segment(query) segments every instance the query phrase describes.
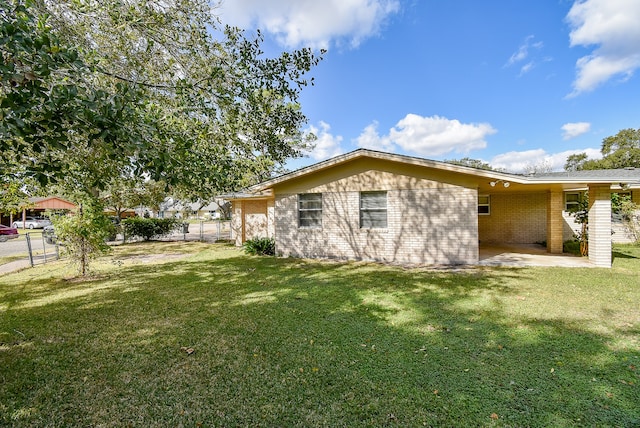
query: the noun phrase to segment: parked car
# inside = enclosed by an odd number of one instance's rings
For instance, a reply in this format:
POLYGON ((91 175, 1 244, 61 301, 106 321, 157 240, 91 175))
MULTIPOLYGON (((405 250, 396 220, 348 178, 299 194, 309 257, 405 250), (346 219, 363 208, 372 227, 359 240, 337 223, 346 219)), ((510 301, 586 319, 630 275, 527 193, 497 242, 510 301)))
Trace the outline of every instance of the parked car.
POLYGON ((3 225, 0 225, 0 242, 5 242, 9 240, 10 239, 14 239, 19 237, 19 234, 17 229, 3 225))
POLYGON ((44 228, 52 224, 50 220, 42 217, 35 217, 27 216, 26 221, 18 220, 14 221, 12 225, 15 228, 20 228, 37 229, 44 228))
POLYGON ((50 225, 43 228, 43 236, 45 240, 46 243, 51 245, 56 244, 57 240, 57 238, 55 234, 55 230, 53 225, 50 225))

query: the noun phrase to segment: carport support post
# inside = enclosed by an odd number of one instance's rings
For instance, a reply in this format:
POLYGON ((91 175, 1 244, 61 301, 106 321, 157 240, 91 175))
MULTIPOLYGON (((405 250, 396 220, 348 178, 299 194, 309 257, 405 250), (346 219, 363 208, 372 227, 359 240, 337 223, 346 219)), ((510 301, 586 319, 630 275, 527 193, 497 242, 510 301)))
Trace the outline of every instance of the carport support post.
POLYGON ((611 196, 610 185, 590 185, 588 190, 589 194, 589 235, 588 239, 589 247, 589 259, 591 263, 599 267, 611 268, 612 260, 611 227, 611 196))
POLYGON ((563 251, 563 224, 564 222, 562 214, 564 202, 563 199, 563 193, 560 191, 550 191, 548 195, 547 214, 547 252, 554 254, 561 254, 563 251))

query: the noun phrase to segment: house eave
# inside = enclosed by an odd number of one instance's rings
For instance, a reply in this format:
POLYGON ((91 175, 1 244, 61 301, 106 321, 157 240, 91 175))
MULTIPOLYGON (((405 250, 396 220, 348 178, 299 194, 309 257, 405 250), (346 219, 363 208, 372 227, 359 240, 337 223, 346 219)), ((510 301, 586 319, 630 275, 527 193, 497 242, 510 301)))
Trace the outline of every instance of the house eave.
POLYGON ((256 193, 250 193, 249 191, 245 192, 238 192, 221 195, 219 197, 223 199, 228 201, 249 200, 264 200, 273 198, 273 193, 271 189, 267 189, 256 193))
MULTIPOLYGON (((587 188, 591 185, 609 185, 613 187, 640 187, 640 178, 635 179, 624 173, 614 173, 605 177, 571 176, 571 172, 564 175, 540 175, 521 175, 491 170, 485 170, 438 161, 404 155, 388 153, 367 149, 357 149, 357 150, 311 165, 249 187, 242 192, 221 196, 229 200, 266 199, 273 197, 273 187, 304 176, 324 171, 328 169, 357 159, 364 158, 379 160, 432 169, 471 177, 478 182, 478 187, 483 188, 493 182, 507 182, 514 185, 509 190, 532 190, 541 188, 566 190, 572 188, 587 188)), ((509 191, 506 188, 500 191, 509 191)))
POLYGON ((322 171, 332 167, 338 165, 357 159, 365 157, 417 166, 467 175, 496 180, 503 180, 523 184, 527 182, 526 177, 518 175, 489 170, 484 170, 437 161, 403 155, 381 152, 368 149, 357 149, 357 150, 314 164, 263 182, 246 189, 247 193, 259 192, 277 185, 297 178, 306 175, 322 171))

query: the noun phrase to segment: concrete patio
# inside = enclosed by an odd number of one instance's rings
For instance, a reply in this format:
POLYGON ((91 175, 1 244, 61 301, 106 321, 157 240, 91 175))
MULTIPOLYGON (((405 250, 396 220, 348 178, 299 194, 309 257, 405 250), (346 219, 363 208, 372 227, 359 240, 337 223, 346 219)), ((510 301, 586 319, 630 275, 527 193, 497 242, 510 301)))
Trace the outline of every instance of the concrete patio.
POLYGON ((487 245, 481 244, 479 254, 479 265, 485 266, 526 267, 536 266, 559 267, 574 267, 589 268, 597 266, 590 263, 588 257, 581 257, 569 254, 552 254, 548 253, 545 247, 535 244, 519 244, 487 245))

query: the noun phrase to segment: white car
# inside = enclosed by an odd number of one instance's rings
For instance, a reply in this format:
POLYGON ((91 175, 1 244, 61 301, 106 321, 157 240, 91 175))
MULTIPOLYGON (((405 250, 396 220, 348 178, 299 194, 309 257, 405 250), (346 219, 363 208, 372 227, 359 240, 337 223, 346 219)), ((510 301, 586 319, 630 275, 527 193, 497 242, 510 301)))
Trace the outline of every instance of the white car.
POLYGON ((52 224, 51 221, 45 218, 37 217, 32 217, 28 216, 25 221, 19 220, 14 221, 12 225, 15 228, 19 228, 38 229, 43 228, 52 224))

